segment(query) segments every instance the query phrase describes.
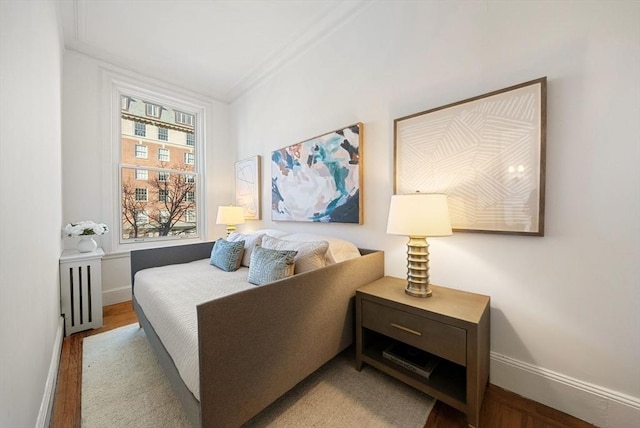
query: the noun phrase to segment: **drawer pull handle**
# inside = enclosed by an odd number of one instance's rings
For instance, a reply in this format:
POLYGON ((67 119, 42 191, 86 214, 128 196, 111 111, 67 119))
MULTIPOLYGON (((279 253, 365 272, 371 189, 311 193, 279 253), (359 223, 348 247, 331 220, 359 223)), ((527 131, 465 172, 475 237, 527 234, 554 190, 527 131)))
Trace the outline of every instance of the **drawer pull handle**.
POLYGON ((391 326, 407 332, 418 336, 421 336, 421 332, 408 328, 398 324, 391 322, 393 323, 390 323, 391 326))

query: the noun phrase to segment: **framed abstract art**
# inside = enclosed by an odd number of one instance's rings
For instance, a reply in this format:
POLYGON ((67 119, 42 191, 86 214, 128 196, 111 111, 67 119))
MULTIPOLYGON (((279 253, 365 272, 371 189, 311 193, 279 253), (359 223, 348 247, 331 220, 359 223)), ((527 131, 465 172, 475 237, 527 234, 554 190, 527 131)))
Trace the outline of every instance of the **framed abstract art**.
POLYGON ((236 206, 243 207, 244 211, 245 219, 256 220, 260 220, 261 216, 261 202, 260 197, 261 179, 260 181, 261 171, 260 165, 261 157, 257 155, 240 161, 235 163, 235 176, 236 206))
POLYGON ((417 192, 447 194, 452 227, 459 232, 476 232, 544 236, 546 121, 546 77, 545 77, 397 119, 394 123, 395 174, 394 191, 398 194, 417 192))
POLYGON ((280 221, 351 223, 362 224, 362 161, 363 123, 357 123, 283 148, 272 152, 271 165, 272 202, 271 206, 272 220, 280 221))

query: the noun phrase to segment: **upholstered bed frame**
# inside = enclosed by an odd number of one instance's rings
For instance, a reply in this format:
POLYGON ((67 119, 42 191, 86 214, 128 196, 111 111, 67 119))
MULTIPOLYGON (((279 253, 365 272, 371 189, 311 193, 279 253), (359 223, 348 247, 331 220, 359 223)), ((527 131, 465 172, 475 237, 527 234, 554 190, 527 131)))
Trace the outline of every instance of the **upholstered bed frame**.
POLYGON ((134 308, 156 354, 193 425, 205 427, 239 427, 351 344, 354 333, 354 298, 356 288, 384 276, 384 255, 382 251, 360 250, 362 256, 207 302, 197 306, 200 389, 201 401, 197 400, 182 380, 174 363, 137 301, 135 294, 135 273, 143 269, 204 259, 210 257, 213 241, 188 245, 131 251, 131 272, 134 308))

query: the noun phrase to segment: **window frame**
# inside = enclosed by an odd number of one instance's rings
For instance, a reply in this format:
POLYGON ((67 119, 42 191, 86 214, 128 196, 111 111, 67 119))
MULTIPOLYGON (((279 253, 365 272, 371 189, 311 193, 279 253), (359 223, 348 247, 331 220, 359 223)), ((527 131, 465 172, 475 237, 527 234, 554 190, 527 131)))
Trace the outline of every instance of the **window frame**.
POLYGON ((148 159, 148 146, 143 144, 135 144, 134 147, 134 157, 140 159, 148 159), (139 157, 138 153, 142 154, 144 151, 144 156, 140 155, 139 157), (138 150, 139 147, 145 149, 143 150, 138 150))
POLYGON ((146 169, 138 168, 134 170, 134 179, 138 181, 148 181, 148 177, 149 171, 146 169), (144 178, 139 178, 142 176, 144 176, 144 178))
POLYGON ((170 162, 170 150, 164 147, 159 147, 158 150, 157 160, 161 162, 170 162), (166 159, 162 159, 164 158, 164 154, 166 154, 166 159))
POLYGON ((172 245, 179 245, 192 242, 203 242, 207 237, 207 206, 204 196, 207 192, 206 184, 206 138, 210 113, 213 109, 213 102, 206 97, 180 89, 158 81, 141 81, 129 75, 105 68, 101 68, 102 86, 102 116, 104 126, 102 152, 105 159, 110 159, 110 162, 103 162, 103 217, 105 222, 110 225, 112 232, 104 236, 102 241, 104 250, 109 254, 128 254, 131 250, 172 245), (121 108, 123 95, 162 106, 167 106, 174 110, 193 115, 195 124, 193 132, 195 137, 195 149, 198 153, 194 167, 196 178, 196 234, 188 236, 168 236, 157 238, 138 238, 123 240, 122 235, 121 191, 122 187, 121 169, 122 129, 121 108))
POLYGON ((136 121, 134 121, 134 136, 143 137, 147 138, 146 137, 146 124, 142 122, 136 121), (138 129, 140 125, 142 128, 138 129))
POLYGON ((157 128, 158 134, 158 140, 161 141, 169 141, 168 137, 168 133, 169 129, 166 127, 159 127, 157 128))
POLYGON ((183 155, 183 162, 188 165, 195 165, 195 154, 192 152, 184 152, 183 155))

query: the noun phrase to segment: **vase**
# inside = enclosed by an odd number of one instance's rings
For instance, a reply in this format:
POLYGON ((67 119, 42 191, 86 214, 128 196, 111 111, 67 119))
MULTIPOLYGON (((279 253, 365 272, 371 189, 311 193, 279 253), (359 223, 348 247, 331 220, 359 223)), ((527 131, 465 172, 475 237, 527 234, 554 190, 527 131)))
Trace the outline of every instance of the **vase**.
POLYGON ((95 251, 97 247, 97 244, 95 240, 90 236, 80 236, 80 240, 77 245, 77 247, 76 247, 79 252, 84 253, 95 251))

